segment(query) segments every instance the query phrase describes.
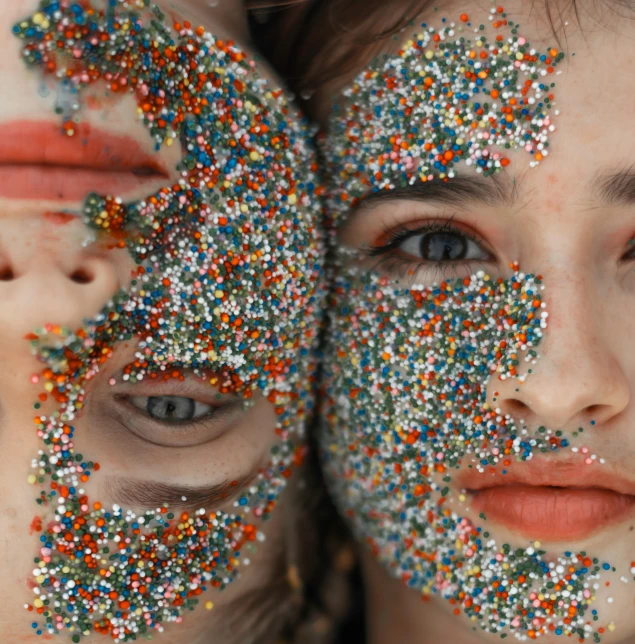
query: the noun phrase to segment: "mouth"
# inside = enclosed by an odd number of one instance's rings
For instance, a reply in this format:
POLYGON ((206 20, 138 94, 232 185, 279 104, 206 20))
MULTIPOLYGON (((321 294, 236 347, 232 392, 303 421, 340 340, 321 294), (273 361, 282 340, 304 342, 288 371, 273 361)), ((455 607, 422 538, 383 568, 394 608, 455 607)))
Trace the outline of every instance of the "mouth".
POLYGON ((96 129, 85 123, 75 125, 75 135, 69 136, 62 132, 59 123, 30 121, 18 121, 0 126, 0 198, 22 200, 43 200, 55 202, 72 202, 83 201, 90 192, 125 198, 145 188, 147 195, 169 182, 169 172, 157 161, 156 157, 145 152, 139 143, 130 137, 113 135, 96 129))
POLYGON ((632 517, 635 506, 635 484, 599 465, 588 466, 570 463, 530 461, 507 469, 505 475, 500 471, 481 474, 467 474, 459 480, 470 499, 470 506, 475 512, 484 514, 487 519, 523 536, 543 542, 574 541, 585 539, 607 527, 632 517))

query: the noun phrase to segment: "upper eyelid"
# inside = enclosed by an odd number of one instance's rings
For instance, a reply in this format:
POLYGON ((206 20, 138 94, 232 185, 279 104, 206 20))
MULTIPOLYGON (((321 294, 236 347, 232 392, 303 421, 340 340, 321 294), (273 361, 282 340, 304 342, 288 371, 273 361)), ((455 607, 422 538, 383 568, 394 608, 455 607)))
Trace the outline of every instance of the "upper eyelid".
POLYGON ((487 251, 493 254, 489 244, 480 234, 470 229, 466 229, 461 225, 457 225, 454 221, 454 214, 441 222, 437 217, 426 220, 416 228, 408 228, 406 223, 400 222, 395 226, 391 227, 387 226, 384 227, 384 235, 394 235, 393 242, 385 245, 378 245, 375 243, 367 246, 370 250, 393 247, 398 242, 402 242, 412 237, 429 232, 445 232, 450 231, 465 235, 469 239, 475 243, 483 245, 487 251), (397 231, 402 232, 401 236, 397 231))

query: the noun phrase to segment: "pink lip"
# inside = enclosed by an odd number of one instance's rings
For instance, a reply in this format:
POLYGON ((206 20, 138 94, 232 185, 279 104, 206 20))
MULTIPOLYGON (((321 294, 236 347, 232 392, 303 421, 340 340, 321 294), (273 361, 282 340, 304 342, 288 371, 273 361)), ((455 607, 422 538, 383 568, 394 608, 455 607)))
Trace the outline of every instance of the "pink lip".
POLYGON ((156 184, 157 190, 169 177, 169 172, 158 162, 156 157, 145 152, 139 143, 129 137, 112 135, 94 128, 86 123, 76 125, 74 137, 62 133, 59 123, 24 121, 17 121, 0 126, 0 197, 11 199, 34 199, 64 202, 81 201, 91 192, 123 197, 144 185, 156 184))
POLYGON ((569 462, 550 462, 537 460, 524 463, 513 463, 504 474, 498 469, 481 474, 477 472, 465 472, 458 477, 457 483, 470 494, 472 510, 484 513, 487 518, 525 536, 543 541, 568 541, 585 538, 612 523, 618 522, 631 514, 635 503, 635 483, 599 465, 588 466, 569 462))

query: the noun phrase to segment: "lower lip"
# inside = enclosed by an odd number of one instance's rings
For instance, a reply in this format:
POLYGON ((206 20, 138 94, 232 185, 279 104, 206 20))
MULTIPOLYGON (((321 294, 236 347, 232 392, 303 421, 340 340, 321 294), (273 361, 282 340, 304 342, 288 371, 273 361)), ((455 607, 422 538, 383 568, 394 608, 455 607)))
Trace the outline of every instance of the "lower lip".
POLYGON ((478 513, 484 513, 487 518, 527 537, 544 541, 568 541, 586 538, 604 527, 625 517, 635 504, 635 497, 600 488, 566 488, 523 486, 493 487, 471 492, 472 506, 478 513))
POLYGON ((94 192, 104 195, 121 197, 134 192, 144 186, 154 185, 157 189, 168 180, 159 176, 139 176, 131 172, 114 172, 94 170, 89 168, 67 168, 60 166, 0 166, 0 197, 11 199, 35 199, 60 202, 83 201, 89 193, 94 192))

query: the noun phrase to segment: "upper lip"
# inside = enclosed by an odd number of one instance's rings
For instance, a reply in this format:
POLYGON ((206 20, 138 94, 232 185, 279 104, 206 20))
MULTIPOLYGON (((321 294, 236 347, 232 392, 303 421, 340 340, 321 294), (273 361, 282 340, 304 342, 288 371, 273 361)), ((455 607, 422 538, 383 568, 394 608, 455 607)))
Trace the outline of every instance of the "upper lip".
POLYGON ((570 460, 551 460, 534 459, 524 462, 515 462, 505 467, 498 466, 494 469, 489 467, 482 473, 472 470, 463 471, 455 479, 460 488, 472 492, 501 486, 519 486, 573 488, 581 489, 590 488, 612 490, 621 494, 635 496, 635 482, 611 469, 609 465, 595 463, 586 465, 578 460, 574 462, 570 460))
POLYGON ((130 137, 112 134, 85 123, 75 124, 75 133, 72 137, 61 133, 60 122, 41 121, 23 121, 11 123, 6 123, 0 126, 0 166, 54 166, 81 169, 89 169, 106 172, 129 172, 154 178, 169 177, 169 173, 156 157, 144 151, 142 146, 130 137))

